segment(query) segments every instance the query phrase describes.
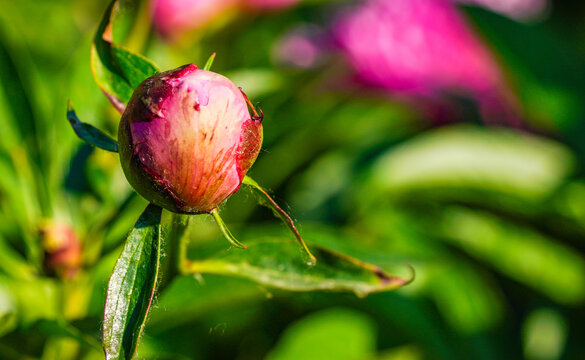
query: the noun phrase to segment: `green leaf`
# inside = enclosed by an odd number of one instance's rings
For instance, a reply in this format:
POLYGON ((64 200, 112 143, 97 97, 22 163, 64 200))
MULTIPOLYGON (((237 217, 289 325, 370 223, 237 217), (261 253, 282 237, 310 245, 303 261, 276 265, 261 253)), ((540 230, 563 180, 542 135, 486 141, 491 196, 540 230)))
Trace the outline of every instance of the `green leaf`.
POLYGON ((311 359, 328 360, 375 359, 377 330, 374 320, 366 315, 350 309, 340 308, 330 308, 310 315, 295 322, 284 331, 275 348, 271 350, 266 359, 271 360, 284 360, 311 359))
POLYGON ((91 49, 91 66, 95 81, 115 107, 121 112, 123 112, 125 105, 129 100, 135 88, 143 81, 147 78, 159 72, 159 69, 149 60, 145 57, 134 53, 117 44, 112 41, 112 27, 115 26, 111 19, 120 18, 119 13, 122 9, 116 0, 114 0, 106 10, 94 39, 94 42, 91 49))
POLYGON ((501 129, 486 129, 468 126, 450 126, 430 131, 406 142, 382 155, 374 167, 371 181, 364 190, 365 195, 372 194, 377 198, 386 198, 379 196, 380 192, 398 195, 432 189, 456 189, 457 193, 464 189, 483 191, 533 202, 546 199, 572 170, 575 160, 567 148, 561 144, 542 137, 501 129))
MULTIPOLYGON (((31 325, 42 319, 48 319, 60 317, 62 312, 61 305, 61 299, 57 282, 46 277, 35 277, 30 279, 16 278, 10 278, 0 273, 0 283, 4 289, 0 289, 0 302, 5 303, 1 307, 0 312, 5 314, 0 316, 3 317, 8 313, 12 312, 18 319, 19 326, 26 327, 31 325), (10 307, 14 309, 16 313, 10 311, 10 307)), ((0 319, 0 323, 8 320, 6 319, 0 319)))
POLYGON ((2 283, 0 283, 0 338, 5 334, 10 332, 16 328, 18 324, 18 310, 14 300, 12 294, 8 288, 2 283))
POLYGON ((118 152, 118 142, 98 129, 89 124, 81 122, 77 116, 70 102, 69 101, 67 111, 67 118, 78 137, 90 144, 104 150, 112 152, 118 152))
POLYGON ((109 281, 103 321, 103 346, 107 359, 130 359, 134 356, 140 337, 145 325, 146 317, 153 299, 158 279, 161 251, 161 217, 162 209, 156 205, 150 204, 140 217, 127 239, 123 250, 117 261, 109 281))
POLYGON ((234 276, 249 279, 268 286, 293 291, 312 291, 316 290, 339 291, 350 291, 361 297, 376 292, 396 289, 412 281, 387 274, 378 267, 348 256, 319 247, 314 247, 315 253, 319 260, 316 265, 310 266, 299 257, 299 248, 295 243, 287 239, 274 237, 269 237, 248 242, 249 251, 234 251, 224 250, 204 259, 190 262, 186 268, 188 273, 205 273, 234 276))
POLYGON ((149 331, 158 334, 173 328, 184 326, 208 314, 216 313, 231 307, 250 307, 266 299, 266 291, 253 283, 235 278, 213 275, 206 276, 204 282, 192 275, 176 276, 157 300, 157 307, 152 310, 149 321, 149 331))
POLYGON ((486 211, 474 210, 459 206, 443 207, 440 223, 435 226, 435 230, 439 232, 439 238, 460 248, 471 256, 488 264, 501 273, 542 293, 561 304, 582 304, 585 300, 585 257, 577 250, 558 242, 559 241, 529 227, 514 223, 486 211))
POLYGON ((29 264, 25 260, 13 247, 9 245, 5 239, 0 234, 0 271, 5 273, 16 279, 29 279, 33 278, 36 272, 34 268, 29 264))

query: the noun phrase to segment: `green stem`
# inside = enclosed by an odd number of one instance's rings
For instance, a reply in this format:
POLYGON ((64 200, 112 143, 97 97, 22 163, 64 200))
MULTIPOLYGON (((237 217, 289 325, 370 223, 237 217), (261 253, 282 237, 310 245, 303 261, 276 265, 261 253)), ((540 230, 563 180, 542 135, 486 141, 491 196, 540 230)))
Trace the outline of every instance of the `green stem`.
POLYGON ((173 213, 170 213, 170 223, 167 228, 168 230, 168 242, 166 245, 166 259, 164 267, 164 276, 159 287, 159 293, 170 283, 175 276, 184 273, 184 268, 188 262, 187 259, 187 249, 189 241, 188 233, 191 215, 185 215, 173 213))

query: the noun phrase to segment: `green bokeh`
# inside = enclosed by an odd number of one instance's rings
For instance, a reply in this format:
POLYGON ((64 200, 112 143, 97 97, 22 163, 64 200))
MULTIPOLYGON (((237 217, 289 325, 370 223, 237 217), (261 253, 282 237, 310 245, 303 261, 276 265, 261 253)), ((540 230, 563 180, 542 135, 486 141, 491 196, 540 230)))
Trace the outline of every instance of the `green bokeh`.
MULTIPOLYGON (((525 24, 472 6, 459 9, 498 60, 522 111, 523 129, 490 125, 473 102, 450 99, 449 104, 460 110, 444 121, 434 121, 418 104, 352 85, 348 65, 334 50, 313 68, 303 70, 281 64, 274 53, 279 40, 290 30, 309 22, 325 29, 334 11, 350 1, 307 0, 279 12, 232 12, 177 43, 168 42, 152 32, 146 3, 140 3, 136 23, 127 22, 115 38, 132 50, 144 54, 164 70, 192 62, 202 65, 211 53, 218 52, 212 69, 229 77, 264 111, 264 146, 250 174, 290 210, 307 242, 374 264, 387 273, 408 278, 410 265, 416 273, 414 282, 397 291, 359 298, 350 293, 296 292, 272 289, 270 281, 258 283, 258 273, 228 277, 219 275, 179 276, 161 285, 146 326, 138 357, 149 359, 445 359, 585 359, 585 106, 584 4, 579 1, 554 1, 544 18, 525 24)), ((93 80, 90 67, 90 45, 108 1, 64 0, 0 1, 0 359, 101 359, 99 343, 107 282, 123 242, 146 204, 128 185, 115 154, 88 147, 76 138, 65 117, 70 98, 80 119, 114 137, 119 117, 93 80), (83 244, 82 267, 74 279, 63 279, 47 268, 40 229, 49 222, 69 224, 83 244)), ((240 254, 223 239, 210 216, 192 220, 187 254, 192 260, 213 257, 240 263, 259 261, 261 275, 285 265, 300 266, 300 251, 285 241, 271 252, 283 257, 255 259, 258 253, 240 254)), ((293 239, 268 210, 257 206, 251 194, 242 190, 219 209, 235 236, 251 247, 264 239, 293 239)), ((216 272, 234 275, 245 267, 216 272)))

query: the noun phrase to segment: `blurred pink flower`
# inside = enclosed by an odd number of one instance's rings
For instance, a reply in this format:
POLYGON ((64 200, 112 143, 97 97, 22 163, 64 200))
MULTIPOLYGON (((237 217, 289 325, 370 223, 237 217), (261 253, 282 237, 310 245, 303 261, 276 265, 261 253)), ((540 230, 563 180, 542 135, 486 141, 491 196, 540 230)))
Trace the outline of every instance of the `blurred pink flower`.
POLYGON ((154 24, 157 31, 166 38, 173 39, 178 37, 190 31, 203 28, 225 14, 238 9, 263 10, 272 10, 279 9, 296 4, 300 0, 151 0, 151 10, 154 24))
POLYGON ((530 19, 542 15, 547 8, 548 4, 548 0, 457 0, 457 2, 478 5, 515 19, 522 20, 530 19))
POLYGON ((325 38, 323 31, 316 26, 311 24, 305 24, 292 29, 281 36, 274 46, 272 52, 272 56, 277 63, 294 68, 305 69, 313 68, 320 62, 330 46, 329 40, 325 38))
POLYGON ((238 0, 152 0, 151 5, 154 26, 159 33, 167 38, 174 38, 192 30, 203 28, 224 13, 230 10, 238 4, 238 0))
POLYGON ((340 15, 334 23, 332 31, 334 39, 353 67, 357 80, 363 84, 387 90, 393 94, 413 100, 427 100, 430 107, 427 111, 438 112, 432 116, 439 120, 449 113, 450 106, 445 107, 446 95, 455 95, 474 99, 484 120, 491 123, 505 123, 517 127, 523 127, 516 98, 492 55, 459 12, 452 0, 368 0, 340 15))
POLYGON ((301 0, 241 0, 242 4, 247 7, 259 9, 277 9, 286 7, 291 6, 299 2, 301 0))
POLYGON ((439 91, 448 90, 452 91, 459 90, 475 93, 490 91, 498 86, 501 76, 498 68, 490 55, 449 0, 369 0, 364 4, 347 12, 338 19, 334 26, 334 35, 355 69, 358 77, 363 82, 395 92, 417 95, 432 95, 439 91))

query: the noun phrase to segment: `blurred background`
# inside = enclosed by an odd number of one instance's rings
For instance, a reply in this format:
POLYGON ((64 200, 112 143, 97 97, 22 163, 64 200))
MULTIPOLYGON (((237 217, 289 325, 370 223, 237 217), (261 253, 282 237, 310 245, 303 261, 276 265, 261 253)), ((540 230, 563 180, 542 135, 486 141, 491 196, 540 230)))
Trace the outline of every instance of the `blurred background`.
MULTIPOLYGON (((284 292, 268 289, 248 281, 217 276, 179 277, 164 286, 155 303, 139 351, 139 359, 370 359, 399 360, 440 359, 585 359, 585 59, 585 3, 578 1, 524 0, 153 0, 135 2, 137 17, 120 43, 151 58, 163 71, 191 62, 202 66, 212 51, 218 54, 212 69, 229 77, 264 111, 264 146, 250 174, 291 210, 309 243, 323 245, 386 268, 409 264, 416 270, 416 281, 398 291, 371 295, 362 299, 350 294, 284 292)), ((72 100, 80 119, 116 135, 119 116, 93 81, 89 64, 90 43, 107 2, 95 0, 0 0, 0 359, 103 359, 99 343, 106 283, 124 238, 146 204, 127 184, 115 154, 97 151, 76 138, 65 118, 67 98, 72 100)), ((241 240, 288 233, 245 193, 237 193, 222 208, 226 221, 241 240)), ((227 247, 212 220, 200 216, 191 230, 190 258, 201 257, 209 243, 227 247)))

